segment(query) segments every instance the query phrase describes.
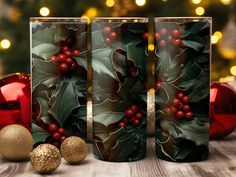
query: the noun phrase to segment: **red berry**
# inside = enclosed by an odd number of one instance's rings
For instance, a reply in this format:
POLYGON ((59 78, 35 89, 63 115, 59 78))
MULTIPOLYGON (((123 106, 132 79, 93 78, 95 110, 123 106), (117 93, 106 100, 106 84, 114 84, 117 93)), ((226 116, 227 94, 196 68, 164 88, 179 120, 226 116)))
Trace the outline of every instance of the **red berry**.
POLYGON ((186 103, 190 103, 188 102, 190 101, 188 96, 184 96, 182 100, 182 102, 186 104, 186 103))
POLYGON ((125 127, 126 125, 126 123, 124 122, 119 122, 119 127, 122 128, 120 127, 125 127))
POLYGON ((127 117, 124 117, 122 120, 124 123, 129 124, 130 121, 129 120, 127 117))
POLYGON ((183 118, 184 116, 184 112, 182 111, 177 111, 176 113, 176 117, 179 118, 183 118))
POLYGON ((58 58, 55 56, 51 56, 49 59, 49 61, 56 63, 58 62, 58 58))
POLYGON ((73 61, 70 68, 72 69, 70 70, 76 70, 78 68, 78 64, 77 63, 73 61))
POLYGON ((160 40, 160 36, 158 32, 155 32, 154 35, 154 37, 156 41, 160 40))
POLYGON ((76 49, 72 51, 72 55, 75 56, 76 56, 81 52, 77 49, 76 49))
POLYGON ((167 33, 167 29, 165 28, 161 28, 160 33, 160 35, 165 36, 167 33))
POLYGON ((184 96, 184 94, 182 93, 178 93, 177 96, 178 99, 182 100, 184 96))
POLYGON ((130 108, 131 109, 136 113, 138 110, 138 106, 136 105, 131 105, 130 108))
POLYGON ((107 26, 103 28, 103 33, 107 35, 111 33, 111 28, 107 26))
POLYGON ((67 46, 64 46, 64 48, 63 46, 61 50, 64 54, 66 51, 70 51, 70 50, 67 46))
POLYGON ((182 40, 178 39, 174 39, 176 40, 173 40, 173 44, 176 46, 181 46, 182 44, 182 40))
POLYGON ((184 105, 180 102, 178 106, 176 107, 180 110, 182 110, 183 106, 184 105))
POLYGON ((105 39, 104 43, 108 45, 111 45, 112 42, 110 38, 105 38, 105 39))
POLYGON ((139 113, 136 113, 135 117, 137 117, 135 118, 139 120, 142 119, 143 115, 141 112, 137 112, 139 113))
POLYGON ((172 105, 175 107, 178 107, 180 103, 181 102, 177 99, 175 99, 172 101, 172 105))
POLYGON ((69 38, 67 38, 65 42, 67 44, 65 45, 69 45, 68 46, 72 44, 73 40, 70 36, 69 38))
POLYGON ((171 109, 170 108, 166 108, 165 107, 164 112, 168 114, 171 113, 171 109))
POLYGON ((60 54, 56 57, 58 58, 58 62, 62 63, 63 62, 64 62, 66 58, 65 54, 60 54))
POLYGON ((188 105, 184 105, 183 107, 183 111, 186 112, 190 111, 190 106, 188 105))
POLYGON ((117 37, 117 33, 115 32, 111 32, 110 34, 110 38, 113 40, 115 40, 117 37))
POLYGON ((62 142, 67 138, 65 136, 61 136, 60 141, 61 142, 62 142))
POLYGON ((64 73, 68 72, 68 68, 69 68, 67 64, 65 63, 61 63, 59 66, 60 71, 63 73, 64 73))
POLYGON ((148 32, 144 32, 142 37, 144 37, 142 38, 146 41, 148 41, 148 32))
POLYGON ((155 88, 157 89, 161 87, 161 83, 162 82, 158 81, 156 82, 155 83, 155 88))
POLYGON ((54 143, 52 144, 58 148, 60 147, 60 143, 56 142, 52 142, 54 143))
POLYGON ((168 36, 168 41, 171 42, 172 40, 172 36, 168 36))
POLYGON ((171 107, 170 109, 172 113, 176 113, 177 111, 178 110, 174 107, 171 107))
POLYGON ((57 131, 57 125, 55 124, 50 124, 48 127, 49 131, 52 133, 58 132, 57 131))
POLYGON ((128 117, 133 117, 134 113, 134 110, 132 109, 128 109, 125 111, 125 115, 128 117))
POLYGON ((160 44, 161 47, 165 47, 166 45, 167 44, 165 40, 161 40, 159 44, 160 44))
POLYGON ((135 126, 138 126, 140 124, 140 120, 136 119, 133 121, 133 125, 135 126))
POLYGON ((74 61, 70 58, 67 58, 65 61, 68 66, 71 66, 73 62, 74 61))
POLYGON ((193 115, 193 113, 192 112, 188 112, 185 114, 185 118, 190 119, 192 119, 193 115))
POLYGON ((172 32, 172 36, 175 38, 179 38, 181 34, 179 30, 177 29, 173 29, 172 32))
POLYGON ((137 68, 133 67, 131 67, 129 68, 129 72, 131 76, 132 77, 138 76, 136 75, 138 74, 137 70, 138 72, 137 68))
POLYGON ((59 128, 58 130, 58 134, 59 133, 62 135, 64 135, 65 131, 64 128, 59 128))
POLYGON ((56 132, 57 133, 53 133, 52 138, 55 140, 59 140, 61 136, 60 133, 56 132))
POLYGON ((68 58, 72 56, 72 52, 71 51, 67 51, 65 52, 64 53, 67 58, 68 58))

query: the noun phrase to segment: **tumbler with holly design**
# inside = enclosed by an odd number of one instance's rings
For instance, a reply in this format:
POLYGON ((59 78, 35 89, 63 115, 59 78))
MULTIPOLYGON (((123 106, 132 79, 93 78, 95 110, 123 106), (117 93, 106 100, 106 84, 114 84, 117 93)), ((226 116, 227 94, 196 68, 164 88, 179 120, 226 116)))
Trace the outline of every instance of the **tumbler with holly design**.
POLYGON ((82 18, 30 18, 31 49, 32 75, 32 113, 32 131, 35 145, 42 143, 50 143, 59 148, 61 144, 67 136, 74 135, 86 138, 87 91, 86 93, 87 82, 87 20, 82 18))
POLYGON ((209 129, 209 109, 210 77, 210 64, 211 48, 210 44, 211 34, 211 18, 164 18, 155 18, 155 52, 156 56, 155 77, 155 84, 156 94, 155 98, 156 108, 156 153, 159 158, 171 161, 179 161, 183 162, 190 161, 198 161, 206 159, 208 155, 209 129))
POLYGON ((139 160, 145 157, 146 147, 146 125, 147 91, 145 86, 146 80, 146 67, 148 36, 147 25, 148 19, 144 18, 96 18, 92 20, 92 57, 93 79, 93 126, 94 144, 93 148, 94 156, 98 159, 106 161, 123 162, 139 160))

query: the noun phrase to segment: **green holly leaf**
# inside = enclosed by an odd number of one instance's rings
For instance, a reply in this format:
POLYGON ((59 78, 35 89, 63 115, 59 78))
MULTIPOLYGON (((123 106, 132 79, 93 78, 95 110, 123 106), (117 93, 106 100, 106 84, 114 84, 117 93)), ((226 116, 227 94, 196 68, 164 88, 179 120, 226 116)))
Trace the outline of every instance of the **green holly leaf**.
POLYGON ((182 73, 181 74, 181 75, 185 81, 188 80, 194 79, 198 77, 200 74, 202 70, 202 69, 198 63, 193 60, 194 61, 189 61, 186 65, 182 73))
POLYGON ((202 51, 204 48, 205 47, 204 42, 202 43, 198 42, 194 40, 182 40, 182 45, 186 47, 191 48, 197 51, 198 52, 202 51))
POLYGON ((93 69, 97 74, 102 75, 100 74, 105 74, 117 80, 117 78, 115 74, 115 68, 114 70, 113 64, 111 59, 111 55, 113 50, 110 48, 103 48, 101 49, 97 49, 92 51, 92 65, 93 69))
POLYGON ((77 90, 75 90, 75 88, 72 82, 64 81, 58 89, 56 93, 55 94, 55 99, 54 103, 48 112, 49 113, 57 120, 61 127, 63 127, 64 122, 65 122, 70 115, 71 115, 72 111, 80 105, 78 101, 77 90))
POLYGON ((114 69, 120 73, 123 77, 128 76, 129 72, 128 74, 128 68, 126 64, 127 58, 127 54, 124 50, 120 49, 114 49, 112 52, 112 56, 111 54, 114 69))
POLYGON ((102 48, 100 47, 104 46, 104 41, 103 32, 102 30, 98 30, 91 33, 92 38, 91 36, 92 40, 92 46, 93 48, 92 47, 93 50, 98 48, 102 48))
POLYGON ((60 80, 60 74, 58 69, 58 65, 52 62, 40 60, 35 58, 33 58, 32 63, 33 61, 32 74, 32 81, 33 91, 39 84, 43 84, 47 86, 48 87, 55 86, 60 80))
POLYGON ((37 125, 33 123, 32 126, 32 130, 33 142, 34 144, 38 143, 45 142, 45 141, 50 135, 51 134, 37 125))
POLYGON ((66 35, 64 33, 63 35, 63 30, 60 29, 63 28, 59 25, 54 25, 49 28, 43 29, 38 31, 32 35, 32 53, 37 55, 45 59, 47 61, 50 56, 54 55, 60 51, 60 46, 56 44, 60 41, 66 39, 66 35))
POLYGON ((134 43, 130 43, 126 45, 127 54, 127 58, 135 63, 135 65, 139 67, 140 68, 144 68, 142 67, 146 66, 146 58, 145 49, 144 51, 143 47, 137 47, 134 43))
POLYGON ((122 112, 114 112, 111 111, 107 112, 103 112, 99 114, 93 116, 93 119, 94 123, 98 123, 102 124, 106 126, 119 122, 124 116, 124 113, 122 112))

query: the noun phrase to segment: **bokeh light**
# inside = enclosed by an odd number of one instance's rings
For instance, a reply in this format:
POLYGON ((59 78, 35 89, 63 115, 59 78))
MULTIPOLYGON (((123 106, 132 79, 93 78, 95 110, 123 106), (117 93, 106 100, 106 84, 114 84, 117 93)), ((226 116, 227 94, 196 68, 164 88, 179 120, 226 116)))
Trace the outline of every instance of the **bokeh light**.
POLYGON ((236 66, 232 66, 230 70, 230 71, 232 75, 236 76, 236 66))
POLYGON ((221 39, 222 37, 222 32, 218 31, 217 30, 214 34, 215 37, 216 35, 218 39, 221 39))
POLYGON ((115 5, 115 1, 113 0, 106 0, 106 6, 109 7, 113 7, 115 5))
POLYGON ((42 9, 41 7, 39 12, 41 16, 47 16, 51 13, 50 12, 49 8, 45 7, 42 7, 42 9))
POLYGON ((197 4, 201 3, 202 0, 193 0, 191 1, 195 4, 197 4))
POLYGON ((144 6, 146 2, 146 0, 135 0, 135 3, 139 6, 144 6))
POLYGON ((2 49, 7 49, 11 46, 11 42, 7 39, 2 39, 4 40, 1 40, 0 44, 2 49))
POLYGON ((212 44, 217 44, 219 40, 219 38, 217 36, 213 35, 212 34, 211 41, 212 44))
POLYGON ((228 5, 232 3, 232 0, 220 0, 224 5, 228 5))
POLYGON ((205 9, 202 7, 198 7, 195 9, 195 13, 200 16, 201 16, 205 13, 205 9))

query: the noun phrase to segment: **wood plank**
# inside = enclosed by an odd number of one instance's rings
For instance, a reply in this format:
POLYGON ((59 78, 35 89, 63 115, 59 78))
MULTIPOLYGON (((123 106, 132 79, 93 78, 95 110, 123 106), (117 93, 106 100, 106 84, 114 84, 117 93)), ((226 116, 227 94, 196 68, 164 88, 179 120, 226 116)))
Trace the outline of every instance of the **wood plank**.
MULTIPOLYGON (((236 131, 223 140, 210 142, 210 154, 209 159, 201 162, 187 163, 182 163, 168 162, 157 158, 155 152, 155 138, 149 138, 147 142, 147 154, 145 159, 140 161, 133 162, 127 163, 114 163, 101 161, 94 158, 93 157, 92 153, 90 153, 84 162, 79 165, 69 165, 63 160, 59 168, 53 173, 46 176, 61 177, 75 177, 79 176, 86 177, 155 177, 198 177, 236 177, 236 131)), ((30 162, 9 162, 0 157, 0 177, 40 177, 44 175, 37 174, 32 168, 30 162)), ((89 145, 89 146, 92 151, 92 145, 89 145)))

